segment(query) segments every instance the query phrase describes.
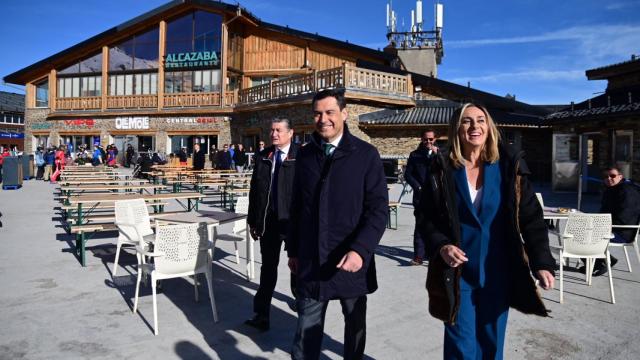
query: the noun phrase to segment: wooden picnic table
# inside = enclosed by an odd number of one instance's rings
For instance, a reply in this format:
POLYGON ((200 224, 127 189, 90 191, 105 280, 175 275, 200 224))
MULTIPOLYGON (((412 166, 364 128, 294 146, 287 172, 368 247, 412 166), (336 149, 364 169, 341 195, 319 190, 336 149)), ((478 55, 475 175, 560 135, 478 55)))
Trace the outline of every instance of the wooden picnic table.
MULTIPOLYGON (((197 192, 183 192, 181 193, 141 194, 96 194, 72 196, 68 197, 68 204, 76 206, 75 219, 73 219, 74 226, 70 226, 70 231, 76 234, 76 251, 80 257, 82 266, 86 266, 86 256, 85 251, 86 239, 86 233, 107 230, 113 230, 112 226, 105 228, 103 225, 95 224, 88 225, 84 219, 92 213, 95 207, 101 204, 115 204, 116 201, 121 200, 142 199, 146 201, 159 202, 170 200, 185 200, 189 201, 185 211, 197 210, 198 206, 198 201, 205 196, 197 192), (85 204, 88 208, 82 208, 85 204)), ((155 212, 163 212, 164 205, 156 207, 155 212)))
POLYGON ((91 184, 81 184, 79 185, 66 185, 60 186, 63 196, 70 196, 74 192, 110 192, 117 191, 121 190, 125 192, 130 192, 137 191, 141 194, 146 190, 150 192, 151 190, 156 195, 158 189, 163 189, 166 187, 163 185, 146 184, 132 185, 113 185, 91 184))
POLYGON ((73 185, 92 184, 115 185, 130 185, 143 184, 147 184, 148 182, 147 180, 139 179, 116 180, 112 179, 88 179, 86 180, 62 180, 58 181, 58 185, 73 185))

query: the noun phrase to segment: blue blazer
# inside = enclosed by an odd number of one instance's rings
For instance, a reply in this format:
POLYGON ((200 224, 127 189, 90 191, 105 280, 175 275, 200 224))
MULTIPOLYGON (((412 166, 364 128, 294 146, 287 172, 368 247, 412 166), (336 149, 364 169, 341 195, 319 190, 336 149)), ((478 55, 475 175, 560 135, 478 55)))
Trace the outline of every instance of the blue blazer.
POLYGON ((483 190, 480 201, 479 211, 476 210, 471 201, 465 167, 461 168, 454 171, 454 175, 461 231, 461 241, 460 245, 469 260, 463 265, 462 274, 461 289, 471 289, 495 284, 505 284, 497 278, 503 275, 503 266, 506 261, 504 254, 504 230, 503 221, 505 217, 501 215, 502 201, 502 183, 500 167, 499 163, 484 163, 484 172, 483 190))

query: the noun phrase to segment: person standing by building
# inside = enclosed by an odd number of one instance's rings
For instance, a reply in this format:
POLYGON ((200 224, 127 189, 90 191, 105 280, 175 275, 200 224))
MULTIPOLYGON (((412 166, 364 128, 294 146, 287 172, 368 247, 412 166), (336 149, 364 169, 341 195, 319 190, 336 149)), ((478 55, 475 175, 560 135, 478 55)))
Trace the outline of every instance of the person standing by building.
POLYGON ((218 151, 217 150, 216 145, 212 145, 211 148, 211 150, 209 154, 209 160, 211 163, 211 167, 212 169, 216 169, 216 165, 217 155, 218 151))
POLYGON ((235 153, 235 144, 231 143, 229 145, 229 150, 231 160, 230 169, 235 169, 235 163, 234 159, 235 153))
POLYGON ((47 151, 44 156, 45 162, 45 167, 43 176, 43 180, 45 181, 49 181, 53 171, 55 164, 55 155, 54 148, 49 147, 47 151))
POLYGON ((385 176, 380 156, 375 147, 350 134, 346 122, 348 117, 344 90, 332 89, 318 92, 312 100, 312 105, 315 129, 310 142, 298 151, 291 211, 291 234, 287 243, 290 269, 297 277, 297 303, 298 321, 292 351, 292 359, 318 359, 320 355, 325 314, 330 300, 339 300, 345 320, 344 359, 363 359, 366 339, 366 311, 367 295, 377 290, 377 283, 374 251, 384 233, 388 209, 388 194, 385 176))
POLYGON ((135 156, 135 151, 132 145, 128 143, 125 155, 126 158, 125 165, 128 169, 129 168, 133 162, 134 154, 135 156))
POLYGON ((37 168, 36 175, 36 180, 42 180, 44 173, 45 162, 44 157, 44 153, 42 147, 38 147, 36 152, 35 155, 35 164, 37 168))
POLYGON ((530 173, 522 155, 502 145, 497 127, 485 107, 468 103, 456 110, 449 121, 448 156, 439 155, 431 164, 429 187, 424 188, 419 215, 419 224, 430 254, 427 287, 429 298, 429 313, 444 322, 444 359, 502 359, 508 313, 510 306, 527 314, 548 316, 548 312, 538 292, 532 273, 540 282, 540 286, 547 290, 553 288, 555 260, 550 253, 548 231, 543 218, 543 211, 527 178, 530 173))
POLYGON ((0 184, 2 181, 2 173, 4 158, 11 156, 9 149, 7 145, 4 145, 0 151, 0 184))
POLYGON ((180 166, 187 166, 187 161, 188 157, 187 152, 185 147, 182 147, 179 152, 178 155, 180 166))
MULTIPOLYGON (((428 179, 429 165, 438 152, 438 148, 435 144, 436 139, 435 130, 428 129, 421 132, 421 141, 417 149, 410 153, 405 172, 405 179, 411 187, 413 191, 413 196, 414 216, 420 206, 420 200, 422 189, 425 185, 428 179)), ((423 261, 426 257, 425 252, 425 246, 418 227, 416 218, 416 225, 414 229, 413 241, 414 249, 414 256, 410 263, 412 265, 422 265, 423 261)))
POLYGON ((223 150, 218 152, 216 164, 218 169, 225 170, 230 170, 231 168, 231 157, 230 153, 228 149, 228 145, 224 143, 223 148, 223 150))
MULTIPOLYGON (((254 240, 259 239, 262 262, 259 287, 255 295, 253 304, 254 316, 245 323, 262 331, 268 331, 270 324, 270 310, 273 293, 276 286, 278 267, 282 246, 288 234, 292 188, 295 170, 297 147, 291 143, 293 129, 289 120, 284 118, 276 118, 271 121, 271 132, 272 146, 258 155, 258 159, 252 175, 249 198, 249 208, 247 220, 250 228, 251 235, 254 240)), ((236 152, 236 158, 242 150, 240 146, 236 152)))
POLYGON ((199 144, 195 144, 194 146, 193 161, 193 169, 196 170, 203 170, 205 166, 205 154, 203 150, 202 151, 199 144))
POLYGON ((247 155, 242 144, 238 144, 234 154, 234 159, 235 167, 237 172, 243 172, 245 167, 247 163, 247 155))

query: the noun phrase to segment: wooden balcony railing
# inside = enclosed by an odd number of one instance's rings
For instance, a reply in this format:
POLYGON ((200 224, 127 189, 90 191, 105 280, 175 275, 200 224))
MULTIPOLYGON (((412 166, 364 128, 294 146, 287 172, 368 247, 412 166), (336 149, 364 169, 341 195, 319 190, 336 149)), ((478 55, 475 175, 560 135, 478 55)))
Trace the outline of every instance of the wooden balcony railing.
POLYGON ((291 97, 330 88, 344 88, 348 90, 360 91, 383 97, 387 96, 411 98, 412 90, 410 76, 399 75, 349 66, 345 66, 289 77, 278 80, 273 80, 269 83, 244 89, 239 92, 239 104, 248 104, 291 97))
POLYGON ((238 90, 232 90, 234 91, 227 90, 225 93, 225 98, 224 105, 227 106, 233 106, 238 103, 238 99, 239 93, 238 95, 238 90))
POLYGON ((164 94, 164 107, 191 107, 214 106, 220 106, 220 92, 212 92, 210 93, 180 93, 164 94))
POLYGON ((56 109, 61 110, 86 110, 101 109, 101 97, 83 97, 81 98, 56 98, 56 109))
POLYGON ((107 108, 119 109, 136 108, 150 108, 157 107, 157 95, 127 95, 123 96, 107 96, 107 108))

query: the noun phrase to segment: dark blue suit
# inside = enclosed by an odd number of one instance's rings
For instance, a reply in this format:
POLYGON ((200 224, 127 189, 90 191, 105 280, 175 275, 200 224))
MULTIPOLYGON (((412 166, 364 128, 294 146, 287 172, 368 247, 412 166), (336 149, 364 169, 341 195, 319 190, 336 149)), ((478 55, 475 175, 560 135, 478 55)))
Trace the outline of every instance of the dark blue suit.
POLYGON ((461 168, 454 172, 458 213, 460 220, 461 239, 460 246, 469 260, 463 265, 460 283, 460 306, 456 324, 445 324, 444 359, 487 359, 502 358, 503 347, 508 313, 508 270, 506 253, 505 214, 501 214, 502 204, 502 181, 499 163, 491 164, 485 162, 483 188, 478 212, 471 202, 465 169, 461 168))

